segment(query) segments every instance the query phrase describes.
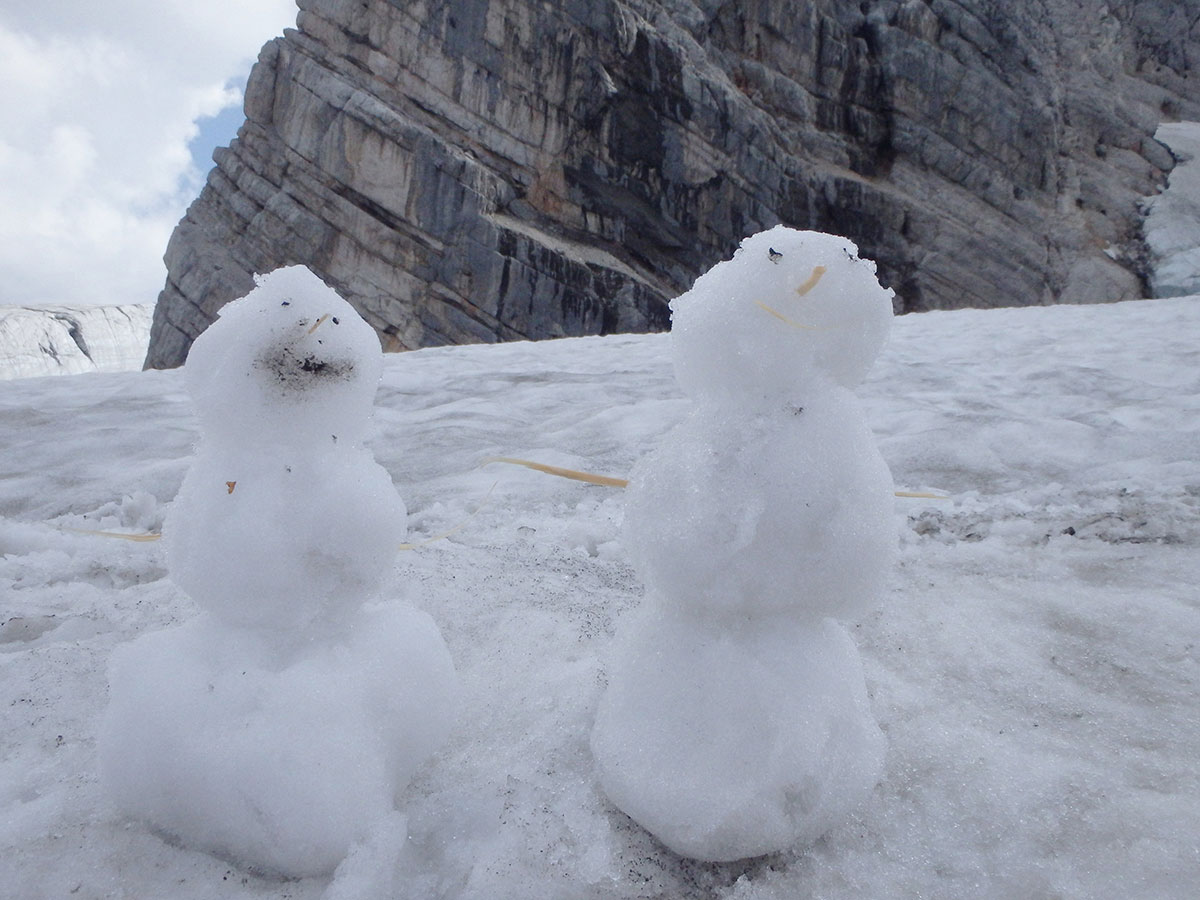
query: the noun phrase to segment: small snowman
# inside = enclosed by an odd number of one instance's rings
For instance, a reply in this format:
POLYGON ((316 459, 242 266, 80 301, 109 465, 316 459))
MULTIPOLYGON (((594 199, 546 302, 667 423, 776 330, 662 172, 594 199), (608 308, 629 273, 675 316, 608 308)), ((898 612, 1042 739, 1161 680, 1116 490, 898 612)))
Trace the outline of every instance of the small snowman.
POLYGON ((382 357, 377 336, 351 306, 302 266, 262 276, 249 296, 228 305, 191 348, 184 375, 199 417, 201 442, 164 527, 170 576, 203 610, 198 619, 141 637, 115 652, 110 669, 111 701, 101 735, 101 776, 120 807, 183 842, 256 868, 295 877, 330 872, 375 823, 394 814, 397 795, 450 731, 456 684, 453 666, 438 629, 427 614, 401 604, 377 601, 406 528, 406 510, 388 475, 365 447, 382 357))
POLYGON ((879 600, 896 551, 892 480, 852 391, 863 379, 890 332, 893 293, 877 284, 874 264, 858 257, 855 245, 841 237, 778 227, 746 239, 732 260, 718 264, 673 303, 672 349, 677 380, 695 408, 632 472, 626 505, 624 541, 647 586, 647 601, 621 629, 591 739, 601 784, 611 801, 676 853, 703 860, 728 861, 770 853, 822 835, 869 795, 881 772, 885 741, 870 712, 860 657, 845 629, 833 619, 860 616, 879 600))

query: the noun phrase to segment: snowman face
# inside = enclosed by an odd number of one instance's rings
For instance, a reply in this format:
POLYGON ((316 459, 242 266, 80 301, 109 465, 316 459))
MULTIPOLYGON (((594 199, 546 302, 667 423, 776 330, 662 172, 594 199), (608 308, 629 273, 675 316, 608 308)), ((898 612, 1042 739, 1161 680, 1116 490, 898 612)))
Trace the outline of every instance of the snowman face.
POLYGON ((755 405, 803 405, 805 393, 828 381, 851 389, 862 381, 885 341, 891 325, 893 293, 877 284, 874 263, 858 258, 856 245, 844 238, 813 232, 802 232, 780 226, 746 239, 733 258, 714 267, 673 303, 672 343, 677 377, 683 390, 698 400, 755 405))
MULTIPOLYGON (((296 395, 323 389, 340 381, 353 381, 357 365, 353 354, 330 333, 342 323, 339 317, 324 313, 311 323, 308 316, 298 316, 293 327, 283 326, 279 331, 279 339, 263 347, 253 361, 252 368, 260 376, 264 390, 276 390, 283 396, 296 395), (324 331, 317 333, 324 325, 324 331)), ((285 300, 280 303, 284 323, 293 301, 285 300)))
POLYGON ((381 348, 377 336, 350 305, 303 267, 291 267, 264 276, 253 292, 223 308, 217 321, 196 340, 189 355, 185 375, 206 436, 248 446, 265 443, 328 445, 338 440, 361 441, 371 414, 380 371, 381 348))

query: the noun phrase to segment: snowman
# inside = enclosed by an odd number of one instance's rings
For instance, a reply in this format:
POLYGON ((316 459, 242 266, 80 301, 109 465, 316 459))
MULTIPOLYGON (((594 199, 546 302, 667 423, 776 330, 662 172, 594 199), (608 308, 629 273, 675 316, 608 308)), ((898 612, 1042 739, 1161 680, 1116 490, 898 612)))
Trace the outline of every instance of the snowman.
POLYGON ((853 393, 887 339, 892 317, 891 292, 877 284, 874 264, 858 257, 855 245, 844 238, 780 227, 747 238, 732 260, 718 264, 673 303, 672 348, 677 380, 694 405, 690 413, 632 472, 625 513, 624 540, 647 588, 647 600, 619 632, 591 740, 601 786, 615 805, 680 855, 711 861, 729 861, 774 852, 821 836, 867 798, 881 773, 885 740, 870 713, 860 655, 839 620, 862 615, 880 598, 895 552, 892 481, 853 393))
POLYGON ((398 793, 449 732, 456 687, 452 662, 437 627, 426 613, 378 599, 406 530, 406 510, 388 475, 365 447, 380 370, 379 339, 353 308, 302 266, 263 276, 249 296, 223 307, 219 319, 193 343, 184 374, 199 420, 202 441, 163 528, 170 576, 203 611, 195 620, 139 638, 115 652, 110 668, 111 700, 100 738, 101 776, 111 796, 124 810, 177 840, 254 868, 296 877, 330 872, 376 823, 394 814, 398 793))

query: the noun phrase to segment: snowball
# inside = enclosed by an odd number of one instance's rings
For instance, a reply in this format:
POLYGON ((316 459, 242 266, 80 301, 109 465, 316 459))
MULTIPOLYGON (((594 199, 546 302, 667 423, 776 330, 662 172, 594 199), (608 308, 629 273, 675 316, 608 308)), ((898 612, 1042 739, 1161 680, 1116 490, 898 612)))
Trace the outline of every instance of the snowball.
POLYGON ((202 607, 227 624, 267 629, 282 639, 315 623, 328 628, 378 592, 392 569, 399 544, 405 539, 406 509, 389 475, 364 448, 325 445, 311 450, 298 448, 263 454, 247 447, 239 454, 202 447, 163 525, 170 577, 202 607))
POLYGON ((881 596, 897 550, 892 479, 851 392, 831 385, 811 395, 807 405, 769 418, 698 409, 671 432, 632 472, 626 499, 623 541, 640 574, 662 604, 748 615, 785 610, 808 622, 829 616, 852 618, 872 608, 881 596))
POLYGON ((328 629, 379 590, 405 534, 406 510, 388 474, 360 444, 370 421, 380 369, 381 348, 373 331, 349 305, 304 267, 290 267, 262 276, 249 295, 224 307, 218 320, 194 343, 184 373, 200 418, 202 440, 195 460, 163 526, 171 577, 200 605, 227 624, 271 629, 283 640, 314 623, 328 629))
POLYGON ((874 262, 858 258, 856 245, 844 238, 780 226, 745 239, 732 259, 719 264, 697 279, 692 289, 671 302, 673 356, 677 380, 684 391, 698 400, 753 405, 804 404, 810 383, 828 379, 851 389, 861 382, 885 342, 891 326, 893 292, 877 283, 874 262))
POLYGON ((354 443, 363 439, 372 411, 380 370, 381 347, 376 333, 350 305, 303 266, 293 266, 256 278, 257 286, 248 295, 223 307, 217 320, 193 342, 185 369, 185 378, 200 418, 202 434, 209 440, 231 442, 243 448, 264 443, 354 443))
POLYGON ((105 789, 123 809, 186 843, 256 869, 297 877, 332 872, 356 842, 366 839, 375 823, 392 814, 397 793, 450 731, 455 689, 452 663, 434 623, 426 614, 396 604, 360 612, 344 641, 318 645, 305 654, 280 662, 257 633, 225 627, 207 618, 144 636, 115 651, 110 667, 111 702, 100 732, 100 770, 105 789))
POLYGON ((815 627, 783 616, 724 620, 719 628, 687 611, 650 607, 624 626, 613 663, 609 687, 601 701, 591 742, 600 782, 610 800, 673 851, 704 861, 730 861, 776 851, 798 842, 815 839, 863 802, 880 778, 885 742, 869 711, 858 651, 843 629, 829 620, 815 627))

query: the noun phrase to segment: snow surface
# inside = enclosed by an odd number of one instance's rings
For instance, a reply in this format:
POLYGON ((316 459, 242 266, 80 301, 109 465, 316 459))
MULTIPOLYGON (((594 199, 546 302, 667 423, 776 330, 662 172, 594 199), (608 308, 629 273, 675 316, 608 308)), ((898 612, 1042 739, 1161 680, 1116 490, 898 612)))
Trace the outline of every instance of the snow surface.
POLYGON ((157 530, 188 468, 198 425, 178 371, 12 381, 0 395, 0 603, 0 896, 15 897, 320 898, 932 897, 1193 897, 1200 875, 1200 602, 1200 344, 1200 297, 1109 305, 943 312, 902 317, 860 395, 899 488, 945 490, 950 501, 896 500, 900 560, 885 604, 850 628, 863 658, 871 706, 889 744, 882 782, 856 816, 813 845, 740 864, 690 863, 668 852, 601 798, 587 744, 617 619, 639 607, 642 590, 617 539, 623 493, 481 462, 501 453, 623 476, 688 409, 673 385, 666 335, 432 349, 386 358, 371 449, 395 480, 409 507, 410 541, 467 523, 451 537, 399 555, 385 593, 427 610, 442 630, 463 683, 462 710, 449 742, 418 775, 402 799, 408 822, 385 819, 330 878, 276 881, 167 842, 108 806, 97 783, 96 739, 112 650, 136 635, 196 616, 197 608, 166 577, 162 544, 116 541, 67 529, 157 530))
POLYGON ((123 305, 73 308, 63 307, 32 308, 0 306, 0 380, 51 375, 140 370, 148 344, 153 309, 152 305, 123 305))

